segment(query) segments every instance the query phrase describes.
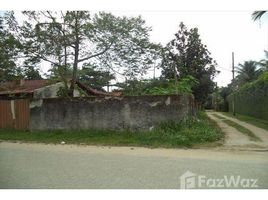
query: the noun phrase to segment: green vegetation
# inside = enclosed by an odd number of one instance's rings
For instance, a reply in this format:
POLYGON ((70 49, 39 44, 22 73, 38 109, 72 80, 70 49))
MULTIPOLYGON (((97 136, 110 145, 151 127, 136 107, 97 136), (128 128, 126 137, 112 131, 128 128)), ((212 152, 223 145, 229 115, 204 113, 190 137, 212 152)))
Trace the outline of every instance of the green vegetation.
POLYGON ((169 42, 162 51, 163 57, 161 61, 162 75, 163 78, 168 79, 179 80, 186 77, 190 75, 197 80, 197 84, 194 85, 192 89, 196 101, 202 104, 204 104, 208 95, 213 91, 215 83, 214 84, 213 79, 217 73, 216 68, 217 63, 212 57, 207 47, 202 41, 199 34, 198 28, 194 28, 188 29, 182 21, 179 26, 179 29, 176 33, 174 39, 169 42))
POLYGON ((250 140, 256 141, 260 141, 262 140, 253 133, 253 132, 246 128, 233 121, 226 119, 222 120, 229 125, 235 128, 240 132, 245 134, 245 135, 249 136, 250 140))
POLYGON ((157 87, 149 88, 146 90, 147 94, 158 95, 160 94, 161 95, 180 94, 185 93, 192 93, 192 87, 199 83, 198 82, 195 78, 189 75, 184 78, 180 78, 182 79, 180 81, 176 83, 177 82, 173 80, 168 82, 168 83, 167 87, 157 87))
POLYGON ((226 115, 227 116, 236 118, 240 120, 251 124, 263 129, 268 130, 268 121, 266 120, 259 119, 252 117, 239 114, 236 114, 236 116, 234 116, 230 113, 224 112, 222 114, 226 115))
POLYGON ((126 146, 135 146, 158 147, 174 148, 179 147, 192 147, 200 145, 209 145, 214 142, 215 145, 221 144, 223 134, 216 124, 207 117, 205 113, 199 113, 197 118, 191 119, 176 123, 172 122, 163 123, 156 127, 151 131, 136 132, 124 131, 99 130, 53 131, 35 131, 31 132, 27 131, 22 131, 0 130, 0 139, 3 140, 30 142, 52 143, 59 144, 62 140, 68 144, 80 144, 103 145, 126 146))
POLYGON ((223 120, 227 119, 217 114, 215 114, 213 113, 212 115, 222 120, 223 120))
MULTIPOLYGON (((7 32, 12 33, 14 38, 19 40, 23 48, 26 65, 35 66, 45 61, 51 64, 51 68, 52 76, 56 76, 62 80, 70 78, 73 80, 81 79, 86 82, 90 79, 95 80, 98 86, 110 80, 115 73, 122 75, 128 79, 132 79, 138 76, 142 76, 154 63, 155 60, 160 59, 161 45, 151 43, 149 37, 151 29, 140 16, 137 17, 115 16, 110 13, 100 12, 92 13, 88 11, 22 11, 23 18, 19 19, 22 23, 17 23, 18 19, 14 13, 10 11, 5 13, 5 20, 7 32), (83 65, 89 70, 82 70, 83 74, 78 74, 79 67, 83 65), (106 75, 100 79, 99 75, 106 75)), ((70 81, 68 96, 72 97, 74 89, 75 81, 70 81)), ((20 61, 17 57, 13 59, 20 61)))
MULTIPOLYGON (((248 83, 247 83, 234 93, 233 93, 228 97, 229 105, 232 105, 233 99, 233 95, 235 95, 235 109, 237 113, 254 117, 266 120, 268 119, 268 72, 264 72, 258 79, 252 82, 248 83)), ((229 106, 229 112, 232 112, 232 106, 229 106)))
POLYGON ((187 76, 187 77, 180 79, 177 83, 173 80, 156 79, 152 80, 137 81, 137 80, 124 83, 119 83, 117 86, 123 89, 124 93, 124 95, 132 96, 132 95, 136 96, 137 95, 166 95, 183 94, 188 93, 186 94, 191 94, 192 92, 192 87, 199 83, 198 82, 195 78, 191 76, 187 76))
POLYGON ((244 62, 243 64, 239 63, 235 70, 236 76, 228 86, 219 88, 216 86, 213 93, 208 96, 205 106, 206 109, 213 109, 217 111, 230 112, 232 108, 232 101, 235 94, 236 100, 236 110, 238 113, 264 119, 264 120, 268 120, 268 111, 267 107, 268 99, 267 93, 268 95, 268 51, 264 50, 265 58, 258 61, 249 60, 244 62), (257 109, 255 109, 255 105, 257 105, 257 109))

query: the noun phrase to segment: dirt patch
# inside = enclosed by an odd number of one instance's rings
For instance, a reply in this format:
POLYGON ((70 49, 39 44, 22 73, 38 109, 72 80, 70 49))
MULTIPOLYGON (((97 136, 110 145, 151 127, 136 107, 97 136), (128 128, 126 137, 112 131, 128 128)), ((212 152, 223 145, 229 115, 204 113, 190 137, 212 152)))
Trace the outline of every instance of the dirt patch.
POLYGON ((224 145, 222 146, 229 148, 243 148, 247 149, 256 148, 268 148, 268 131, 265 130, 252 125, 230 117, 225 116, 219 113, 213 112, 207 112, 207 114, 211 119, 215 121, 226 135, 224 145), (250 138, 231 126, 224 122, 224 120, 219 118, 215 117, 215 113, 223 118, 230 120, 248 129, 263 141, 251 141, 250 138))

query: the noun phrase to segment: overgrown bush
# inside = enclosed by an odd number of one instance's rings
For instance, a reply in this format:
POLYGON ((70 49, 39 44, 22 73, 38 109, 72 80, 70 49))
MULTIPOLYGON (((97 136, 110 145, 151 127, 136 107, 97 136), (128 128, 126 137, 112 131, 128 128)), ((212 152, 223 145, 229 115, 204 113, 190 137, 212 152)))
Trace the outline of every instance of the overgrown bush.
POLYGON ((268 120, 268 72, 265 72, 255 81, 246 84, 241 87, 240 89, 228 96, 229 107, 229 111, 232 112, 232 107, 233 99, 235 96, 235 111, 240 114, 246 115, 262 119, 268 120))
POLYGON ((163 147, 171 148, 182 147, 190 147, 196 145, 220 145, 224 135, 221 130, 216 124, 208 118, 204 112, 199 112, 196 118, 190 118, 186 120, 173 122, 171 121, 157 125, 151 130, 144 131, 116 130, 103 130, 99 129, 79 130, 61 130, 39 131, 4 130, 0 130, 0 140, 16 141, 35 142, 51 143, 60 144, 63 140, 67 144, 85 144, 98 145, 131 146, 163 147), (216 142, 212 144, 211 142, 216 142))
POLYGON ((159 79, 147 80, 141 81, 135 80, 124 83, 119 84, 118 86, 122 88, 124 92, 124 95, 163 95, 182 94, 186 94, 184 93, 190 94, 192 93, 192 89, 198 82, 195 78, 191 76, 187 76, 187 77, 179 79, 177 82, 175 80, 159 79))

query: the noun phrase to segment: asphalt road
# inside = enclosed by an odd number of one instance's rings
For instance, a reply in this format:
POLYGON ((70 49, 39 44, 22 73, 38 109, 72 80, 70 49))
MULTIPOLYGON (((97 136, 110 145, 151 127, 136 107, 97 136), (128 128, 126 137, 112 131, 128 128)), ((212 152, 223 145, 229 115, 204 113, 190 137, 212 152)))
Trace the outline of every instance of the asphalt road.
MULTIPOLYGON (((198 175, 203 175, 201 188, 211 188, 213 181, 208 182, 208 178, 221 179, 225 176, 228 177, 232 175, 236 178, 249 180, 258 179, 256 185, 260 188, 268 188, 268 152, 241 151, 209 149, 186 150, 184 149, 156 149, 121 147, 105 147, 62 145, 28 144, 11 143, 3 142, 0 145, 0 188, 91 188, 112 188, 116 189, 123 188, 181 188, 180 176, 188 170, 196 175, 194 184, 197 188, 198 175)), ((249 187, 254 183, 247 185, 244 180, 243 184, 239 182, 238 188, 249 187)), ((233 184, 231 188, 237 188, 233 184)), ((189 178, 187 182, 189 185, 189 178)))

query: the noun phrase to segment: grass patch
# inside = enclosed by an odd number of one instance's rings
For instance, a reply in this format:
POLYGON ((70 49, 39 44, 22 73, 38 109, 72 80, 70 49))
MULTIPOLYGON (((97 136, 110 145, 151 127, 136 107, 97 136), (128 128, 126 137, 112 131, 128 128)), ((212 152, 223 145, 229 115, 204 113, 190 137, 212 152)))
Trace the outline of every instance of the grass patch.
POLYGON ((180 147, 192 147, 195 145, 211 144, 213 142, 221 141, 223 137, 223 134, 215 122, 209 119, 206 114, 203 112, 198 114, 198 118, 191 119, 177 123, 173 122, 168 122, 160 124, 151 131, 130 132, 126 130, 122 131, 106 130, 97 130, 93 129, 89 130, 58 131, 26 131, 0 130, 0 139, 2 140, 31 142, 52 143, 56 144, 62 141, 66 142, 66 144, 80 144, 101 145, 124 146, 134 146, 157 147, 173 148, 180 147))
POLYGON ((228 125, 233 127, 237 129, 239 132, 243 133, 249 137, 251 139, 249 140, 256 141, 260 141, 262 140, 253 133, 253 132, 246 128, 233 121, 227 119, 223 119, 223 122, 227 123, 228 125))
POLYGON ((227 116, 232 117, 233 117, 240 120, 251 124, 256 126, 260 128, 262 128, 268 131, 268 121, 266 120, 256 118, 248 116, 237 114, 235 115, 237 116, 233 116, 231 113, 223 112, 221 113, 227 116))

